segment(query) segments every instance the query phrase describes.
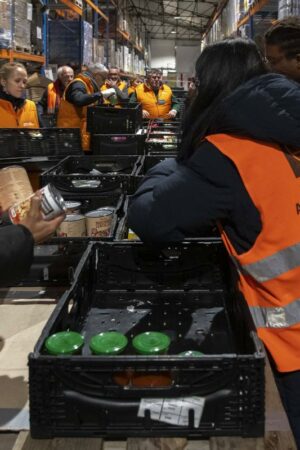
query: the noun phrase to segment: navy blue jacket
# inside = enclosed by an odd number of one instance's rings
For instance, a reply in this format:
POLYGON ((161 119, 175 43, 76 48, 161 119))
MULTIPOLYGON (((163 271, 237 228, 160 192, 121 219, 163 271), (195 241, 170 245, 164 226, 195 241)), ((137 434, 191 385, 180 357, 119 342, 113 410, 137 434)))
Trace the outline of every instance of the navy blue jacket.
MULTIPOLYGON (((144 242, 166 242, 183 240, 185 237, 201 235, 203 227, 220 220, 237 252, 241 254, 251 248, 261 230, 260 215, 249 196, 234 164, 211 143, 204 141, 186 163, 179 163, 172 159, 165 160, 149 170, 134 196, 129 211, 128 224, 144 242)), ((215 125, 217 133, 229 133, 300 148, 300 85, 279 74, 266 74, 252 79, 233 92, 221 103, 215 125)), ((269 166, 266 171, 272 170, 269 166)))

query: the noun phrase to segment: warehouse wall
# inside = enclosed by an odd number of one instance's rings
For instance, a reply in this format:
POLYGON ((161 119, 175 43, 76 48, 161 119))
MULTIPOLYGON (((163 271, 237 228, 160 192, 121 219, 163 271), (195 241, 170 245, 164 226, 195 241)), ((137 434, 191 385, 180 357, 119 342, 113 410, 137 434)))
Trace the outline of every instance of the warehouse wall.
POLYGON ((177 73, 185 73, 190 75, 188 76, 193 76, 194 74, 195 63, 197 59, 200 54, 200 44, 196 46, 181 46, 177 45, 176 52, 176 67, 177 73))
POLYGON ((150 44, 151 50, 151 67, 156 68, 175 69, 176 62, 175 53, 175 40, 166 40, 152 39, 150 44))
POLYGON ((200 53, 200 42, 195 44, 194 42, 189 45, 180 45, 174 40, 165 40, 151 39, 151 66, 154 67, 176 69, 178 73, 188 73, 191 77, 194 73, 194 69, 195 63, 200 53))

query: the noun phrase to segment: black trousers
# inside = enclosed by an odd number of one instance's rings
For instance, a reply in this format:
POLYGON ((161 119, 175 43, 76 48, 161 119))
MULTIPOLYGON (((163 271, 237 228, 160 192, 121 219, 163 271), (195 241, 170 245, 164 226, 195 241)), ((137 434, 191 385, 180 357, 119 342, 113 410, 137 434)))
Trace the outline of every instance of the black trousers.
POLYGON ((274 364, 270 358, 269 358, 277 387, 280 394, 283 405, 289 420, 290 425, 297 445, 297 449, 300 450, 300 371, 288 372, 278 372, 274 364))

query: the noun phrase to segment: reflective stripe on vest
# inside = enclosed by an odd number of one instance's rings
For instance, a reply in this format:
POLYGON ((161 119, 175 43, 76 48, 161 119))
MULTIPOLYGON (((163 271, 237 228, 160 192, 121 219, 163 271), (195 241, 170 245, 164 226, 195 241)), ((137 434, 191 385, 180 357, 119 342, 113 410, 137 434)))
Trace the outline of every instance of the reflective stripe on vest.
POLYGON ((294 325, 300 322, 300 299, 296 299, 295 301, 287 305, 280 307, 269 307, 249 306, 250 310, 254 323, 257 328, 286 328, 294 325))
POLYGON ((260 282, 264 282, 275 278, 288 271, 300 266, 300 242, 294 245, 286 248, 274 254, 260 260, 254 263, 243 265, 240 267, 244 273, 251 275, 256 281, 260 282))

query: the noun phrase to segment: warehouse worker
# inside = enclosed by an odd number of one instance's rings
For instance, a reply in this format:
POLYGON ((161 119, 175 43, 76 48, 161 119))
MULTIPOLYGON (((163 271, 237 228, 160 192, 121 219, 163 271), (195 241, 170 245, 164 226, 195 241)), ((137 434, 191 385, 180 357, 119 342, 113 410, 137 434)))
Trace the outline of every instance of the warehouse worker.
POLYGON ((135 78, 130 81, 128 89, 128 96, 130 97, 136 91, 136 87, 142 83, 143 81, 139 78, 135 78))
POLYGON ((90 146, 90 134, 86 131, 87 111, 87 106, 102 101, 102 95, 100 91, 100 87, 103 83, 108 72, 107 68, 102 63, 94 63, 89 66, 87 70, 79 74, 67 87, 65 91, 59 107, 57 122, 57 127, 70 128, 80 128, 81 134, 82 146, 84 150, 89 150, 90 146))
POLYGON ((72 68, 68 66, 63 66, 58 68, 56 81, 49 84, 46 89, 43 95, 39 101, 37 105, 38 112, 40 119, 43 114, 56 114, 62 98, 64 91, 67 86, 74 78, 74 72, 72 68))
POLYGON ((19 63, 6 63, 0 67, 0 128, 38 128, 39 124, 37 112, 35 104, 33 101, 24 99, 25 91, 27 80, 27 72, 24 66, 19 63))
POLYGON ((120 72, 119 68, 115 67, 110 67, 107 79, 101 87, 101 91, 105 91, 109 89, 113 88, 116 94, 104 99, 104 104, 119 105, 124 101, 128 100, 128 96, 127 83, 120 79, 120 72))
POLYGON ((294 17, 289 17, 276 21, 266 33, 265 36, 265 54, 272 71, 283 74, 292 79, 300 83, 300 16, 292 16, 294 17))
POLYGON ((268 73, 263 59, 253 41, 240 39, 228 39, 205 47, 196 64, 196 73, 199 84, 196 97, 187 113, 183 129, 183 140, 179 159, 166 159, 149 170, 133 197, 129 210, 128 225, 141 239, 150 243, 179 241, 189 236, 199 236, 203 226, 217 222, 226 248, 236 268, 239 279, 239 288, 247 303, 259 336, 264 343, 274 364, 274 375, 299 448, 300 444, 300 262, 299 252, 300 232, 300 165, 299 154, 300 130, 300 85, 280 74, 268 73))
POLYGON ((143 118, 148 119, 157 119, 155 118, 171 119, 175 118, 179 109, 179 105, 175 97, 173 96, 171 88, 162 82, 162 72, 156 69, 152 69, 147 74, 146 82, 138 85, 135 91, 130 98, 130 103, 138 102, 142 104, 143 114, 143 118))

